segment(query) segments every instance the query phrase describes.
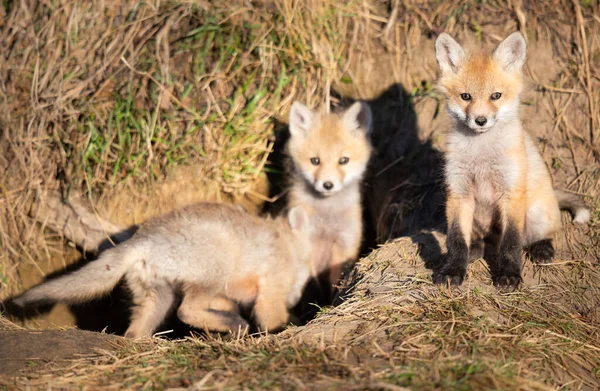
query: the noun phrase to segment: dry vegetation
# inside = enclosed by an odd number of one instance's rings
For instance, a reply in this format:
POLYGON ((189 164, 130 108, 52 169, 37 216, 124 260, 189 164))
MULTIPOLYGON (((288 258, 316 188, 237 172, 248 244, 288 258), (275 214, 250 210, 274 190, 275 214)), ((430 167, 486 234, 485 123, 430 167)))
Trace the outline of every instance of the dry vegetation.
MULTIPOLYGON (((7 388, 140 388, 193 387, 197 389, 245 388, 472 389, 532 390, 600 388, 600 200, 600 6, 596 0, 498 1, 217 1, 213 2, 43 1, 5 1, 0 10, 0 130, 0 300, 9 297, 73 260, 79 254, 63 242, 64 233, 36 211, 49 194, 60 193, 65 200, 78 196, 99 216, 122 228, 172 208, 206 198, 242 202, 257 211, 268 196, 266 173, 278 173, 266 161, 276 145, 273 129, 279 129, 294 98, 314 106, 344 98, 369 100, 376 116, 375 156, 366 189, 369 218, 378 242, 410 234, 373 252, 358 264, 346 302, 325 310, 307 326, 289 329, 280 335, 226 340, 216 337, 196 337, 179 340, 120 341, 97 354, 47 364, 33 356, 19 377, 0 377, 0 386, 7 388), (441 210, 439 160, 446 120, 433 84, 437 70, 433 52, 434 36, 446 30, 468 45, 491 47, 517 28, 526 35, 529 45, 527 73, 530 88, 523 97, 522 120, 536 139, 558 187, 580 194, 593 209, 591 228, 566 227, 557 237, 558 258, 554 266, 526 266, 525 286, 514 293, 493 290, 484 266, 478 261, 464 287, 452 291, 434 287, 422 260, 441 247, 426 230, 437 227, 441 210)), ((0 316, 0 342, 9 335, 1 332, 21 327, 0 316)), ((69 324, 55 316, 49 322, 69 324)))

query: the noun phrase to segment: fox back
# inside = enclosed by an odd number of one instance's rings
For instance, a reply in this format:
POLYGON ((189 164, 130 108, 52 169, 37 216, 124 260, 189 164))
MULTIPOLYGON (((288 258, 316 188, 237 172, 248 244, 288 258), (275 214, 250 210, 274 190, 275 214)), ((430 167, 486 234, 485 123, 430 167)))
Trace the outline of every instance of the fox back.
POLYGON ((183 283, 199 284, 214 292, 231 290, 239 296, 232 298, 244 302, 251 302, 257 290, 259 281, 275 274, 282 285, 281 294, 293 302, 310 276, 310 253, 311 247, 309 218, 302 208, 295 208, 276 220, 262 219, 234 206, 214 203, 201 203, 177 210, 144 223, 130 240, 105 252, 95 261, 76 271, 41 284, 31 289, 15 300, 15 304, 22 305, 42 300, 73 303, 82 302, 106 294, 124 277, 136 300, 136 296, 143 297, 150 288, 162 284, 175 287, 183 283))
POLYGON ((297 277, 305 274, 304 283, 308 278, 308 265, 311 246, 309 221, 303 209, 291 209, 287 215, 274 220, 259 218, 235 206, 213 203, 201 203, 178 210, 161 218, 157 218, 143 225, 137 236, 138 241, 148 247, 153 255, 147 258, 145 264, 150 271, 141 275, 149 275, 147 284, 151 284, 150 278, 161 277, 173 282, 180 281, 192 283, 200 283, 216 291, 238 292, 233 299, 242 302, 250 302, 254 299, 252 292, 257 293, 259 281, 270 275, 280 274, 280 279, 289 283, 287 289, 296 282, 297 277))

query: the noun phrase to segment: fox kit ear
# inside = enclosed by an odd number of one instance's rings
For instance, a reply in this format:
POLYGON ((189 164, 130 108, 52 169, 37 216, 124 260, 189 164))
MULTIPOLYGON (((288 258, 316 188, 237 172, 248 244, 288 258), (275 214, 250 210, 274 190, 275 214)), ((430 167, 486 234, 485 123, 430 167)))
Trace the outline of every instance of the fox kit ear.
POLYGON ((436 58, 443 75, 444 73, 456 73, 460 67, 464 59, 465 55, 464 51, 460 44, 447 33, 440 34, 435 43, 436 58))
POLYGON ((351 131, 359 130, 368 135, 371 131, 372 125, 372 113, 370 108, 365 102, 357 101, 352 105, 343 113, 342 117, 342 121, 345 128, 351 131))
POLYGON ((526 42, 523 36, 520 32, 514 32, 503 41, 500 44, 493 53, 494 58, 507 72, 520 71, 525 62, 526 56, 526 42))
POLYGON ((309 218, 307 213, 305 209, 301 206, 295 206, 290 209, 288 213, 288 221, 291 229, 295 231, 303 232, 308 230, 309 224, 309 218))
POLYGON ((303 136, 307 134, 310 130, 314 124, 314 118, 315 114, 308 107, 297 101, 292 104, 291 110, 289 116, 289 127, 291 136, 303 136))

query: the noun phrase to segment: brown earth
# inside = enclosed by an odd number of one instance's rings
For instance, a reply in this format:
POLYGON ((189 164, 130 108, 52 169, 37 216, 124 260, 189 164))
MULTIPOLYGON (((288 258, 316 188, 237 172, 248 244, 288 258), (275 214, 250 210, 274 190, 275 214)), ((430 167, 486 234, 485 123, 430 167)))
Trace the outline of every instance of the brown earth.
POLYGON ((68 366, 73 360, 92 357, 101 355, 108 351, 119 349, 123 344, 123 338, 115 336, 80 330, 42 330, 38 331, 28 330, 6 330, 0 330, 0 376, 14 377, 27 372, 33 372, 50 368, 56 368, 68 366))

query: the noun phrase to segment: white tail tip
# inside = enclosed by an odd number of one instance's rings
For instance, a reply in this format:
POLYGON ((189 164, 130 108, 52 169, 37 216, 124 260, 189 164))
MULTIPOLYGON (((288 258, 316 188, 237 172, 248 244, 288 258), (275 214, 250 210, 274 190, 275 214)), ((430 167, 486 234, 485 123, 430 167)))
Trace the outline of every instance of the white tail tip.
POLYGON ((591 214, 589 209, 578 209, 575 216, 573 222, 577 224, 587 224, 591 218, 591 214))

